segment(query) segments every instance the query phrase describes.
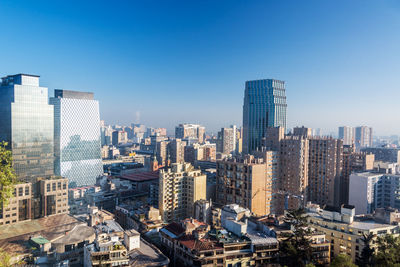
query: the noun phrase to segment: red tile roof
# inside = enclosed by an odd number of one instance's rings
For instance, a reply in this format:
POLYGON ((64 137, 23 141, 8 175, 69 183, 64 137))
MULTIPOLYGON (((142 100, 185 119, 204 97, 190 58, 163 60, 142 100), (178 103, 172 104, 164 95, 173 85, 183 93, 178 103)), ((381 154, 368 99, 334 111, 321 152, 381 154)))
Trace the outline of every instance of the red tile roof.
POLYGON ((118 178, 128 180, 137 182, 141 182, 146 181, 159 179, 159 171, 152 171, 150 172, 132 173, 128 173, 118 176, 118 178))
POLYGON ((185 231, 185 230, 179 223, 173 222, 171 223, 166 226, 165 225, 165 229, 174 234, 177 236, 178 236, 184 233, 185 231))
POLYGON ((185 235, 178 239, 179 244, 180 243, 191 250, 195 250, 200 251, 217 249, 221 249, 223 248, 217 244, 219 243, 210 240, 208 239, 197 239, 192 235, 185 235))

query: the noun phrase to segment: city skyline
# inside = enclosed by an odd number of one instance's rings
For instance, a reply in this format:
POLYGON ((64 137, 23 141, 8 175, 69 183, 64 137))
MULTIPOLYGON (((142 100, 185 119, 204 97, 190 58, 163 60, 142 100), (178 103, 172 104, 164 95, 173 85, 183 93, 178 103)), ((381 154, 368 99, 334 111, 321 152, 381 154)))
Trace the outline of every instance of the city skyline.
POLYGON ((182 2, 174 8, 161 2, 154 6, 147 3, 120 3, 110 6, 103 1, 94 6, 82 2, 77 10, 74 4, 42 2, 34 3, 13 1, 0 3, 1 14, 0 21, 3 25, 13 25, 4 29, 4 36, 8 36, 8 41, 0 44, 0 57, 4 63, 0 68, 3 76, 20 73, 40 74, 43 86, 50 88, 68 88, 94 92, 99 100, 101 116, 108 124, 128 124, 135 122, 166 128, 171 132, 176 125, 183 122, 202 124, 212 132, 231 124, 242 125, 242 106, 245 81, 260 79, 276 79, 285 81, 288 101, 288 128, 303 126, 325 129, 324 133, 337 132, 337 127, 367 125, 374 128, 376 135, 400 134, 400 126, 396 124, 396 101, 400 96, 400 91, 396 89, 400 55, 397 50, 400 6, 394 1, 339 1, 334 4, 316 1, 277 3, 258 1, 248 3, 206 2, 199 4, 182 2))

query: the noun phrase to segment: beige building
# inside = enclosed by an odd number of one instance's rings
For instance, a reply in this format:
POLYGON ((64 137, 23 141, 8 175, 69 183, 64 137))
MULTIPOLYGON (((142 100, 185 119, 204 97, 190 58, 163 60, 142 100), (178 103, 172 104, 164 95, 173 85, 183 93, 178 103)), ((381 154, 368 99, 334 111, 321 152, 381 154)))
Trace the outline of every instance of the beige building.
POLYGON ((325 233, 326 238, 331 244, 331 251, 334 257, 340 254, 346 254, 350 256, 354 263, 358 255, 360 256, 363 249, 363 235, 367 235, 371 233, 375 235, 375 239, 386 234, 399 235, 399 226, 396 224, 387 224, 379 222, 371 216, 355 216, 355 211, 354 206, 347 205, 343 205, 339 208, 326 207, 325 209, 320 209, 318 205, 310 204, 307 208, 308 221, 311 227, 315 228, 317 230, 325 233))
POLYGON ((170 157, 171 162, 174 163, 184 163, 185 146, 187 145, 187 142, 180 139, 173 139, 168 145, 168 149, 170 157))
POLYGON ((159 175, 159 207, 162 218, 165 222, 177 221, 194 216, 194 204, 197 200, 206 199, 206 175, 202 174, 200 170, 196 169, 189 163, 174 163, 170 168, 164 169, 160 169, 159 175))
POLYGON ((324 205, 339 206, 340 195, 339 197, 340 180, 343 164, 343 141, 339 139, 319 137, 309 139, 309 163, 308 186, 308 193, 307 200, 320 205, 324 205))
POLYGON ((270 214, 272 208, 272 191, 273 183, 277 176, 278 166, 278 156, 277 152, 271 151, 265 151, 263 157, 256 158, 250 154, 243 157, 235 157, 231 159, 222 160, 217 162, 217 179, 216 202, 221 205, 226 205, 234 203, 249 209, 255 214, 260 216, 270 214))
POLYGON ((184 154, 185 162, 189 162, 193 164, 197 161, 215 161, 216 159, 216 144, 212 144, 208 142, 207 142, 203 144, 196 143, 190 146, 185 146, 184 150, 184 154))
POLYGON ((278 188, 280 193, 275 194, 276 198, 277 206, 276 214, 283 214, 283 210, 285 207, 285 200, 288 209, 296 209, 303 205, 303 203, 307 197, 309 182, 308 178, 309 172, 308 166, 309 158, 309 140, 301 136, 287 136, 280 141, 279 156, 279 177, 278 188))
POLYGON ((180 125, 175 128, 175 138, 186 139, 198 139, 198 143, 203 143, 205 140, 205 127, 197 124, 178 124, 180 125))
POLYGON ((23 183, 15 185, 14 197, 9 200, 9 204, 0 210, 0 225, 6 225, 28 220, 35 219, 57 214, 66 214, 69 212, 68 199, 68 179, 60 178, 43 179, 39 178, 31 183, 23 183))

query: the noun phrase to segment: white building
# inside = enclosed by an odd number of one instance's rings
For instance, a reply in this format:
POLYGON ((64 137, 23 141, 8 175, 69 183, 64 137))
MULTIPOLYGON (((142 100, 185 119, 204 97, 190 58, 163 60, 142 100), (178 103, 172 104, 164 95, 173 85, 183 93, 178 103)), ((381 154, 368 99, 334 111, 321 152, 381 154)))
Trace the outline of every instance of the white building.
POLYGON ((368 214, 373 213, 376 208, 383 208, 390 207, 400 209, 400 200, 396 199, 400 197, 400 175, 365 172, 363 173, 354 173, 350 175, 349 190, 349 204, 354 205, 356 214, 368 214))

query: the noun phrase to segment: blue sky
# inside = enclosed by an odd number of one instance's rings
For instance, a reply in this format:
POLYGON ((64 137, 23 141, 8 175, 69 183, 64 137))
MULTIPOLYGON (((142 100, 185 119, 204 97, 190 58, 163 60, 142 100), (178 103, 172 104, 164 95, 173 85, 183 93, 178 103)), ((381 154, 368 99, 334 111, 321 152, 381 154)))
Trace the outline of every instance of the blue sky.
POLYGON ((41 75, 41 84, 51 90, 57 88, 87 91, 92 91, 100 102, 101 117, 107 122, 125 124, 139 120, 146 125, 171 128, 180 122, 193 122, 203 124, 212 131, 231 124, 241 125, 244 83, 248 79, 274 78, 286 81, 288 102, 288 127, 304 125, 335 132, 339 125, 372 125, 377 134, 400 134, 400 87, 400 2, 394 0, 382 1, 364 0, 308 1, 231 1, 63 1, 0 1, 0 23, 2 27, 0 40, 0 74, 29 73, 41 75))

